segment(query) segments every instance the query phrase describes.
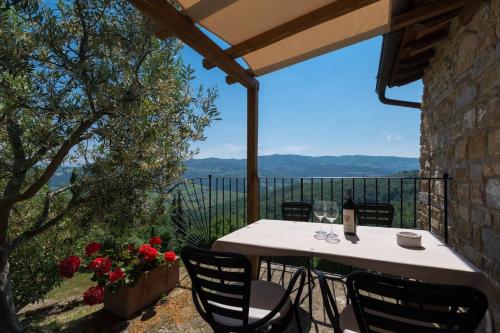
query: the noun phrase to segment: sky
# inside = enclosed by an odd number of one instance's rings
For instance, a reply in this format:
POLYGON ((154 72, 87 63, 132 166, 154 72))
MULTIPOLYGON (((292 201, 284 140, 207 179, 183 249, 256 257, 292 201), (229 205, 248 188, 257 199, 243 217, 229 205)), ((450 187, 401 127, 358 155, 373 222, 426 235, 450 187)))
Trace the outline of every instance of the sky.
MULTIPOLYGON (((380 103, 375 92, 376 79, 382 38, 377 37, 260 77, 259 114, 259 155, 284 154, 295 154, 313 156, 364 155, 419 157, 420 110, 387 105, 380 103)), ((238 84, 226 85, 224 72, 216 68, 209 71, 202 68, 202 57, 186 45, 181 55, 196 71, 194 84, 209 87, 217 86, 219 94, 216 104, 222 119, 213 123, 206 132, 207 140, 193 144, 200 149, 197 158, 217 157, 222 158, 246 158, 246 89, 238 84)), ((421 102, 423 84, 419 81, 406 86, 387 90, 387 97, 421 102)))

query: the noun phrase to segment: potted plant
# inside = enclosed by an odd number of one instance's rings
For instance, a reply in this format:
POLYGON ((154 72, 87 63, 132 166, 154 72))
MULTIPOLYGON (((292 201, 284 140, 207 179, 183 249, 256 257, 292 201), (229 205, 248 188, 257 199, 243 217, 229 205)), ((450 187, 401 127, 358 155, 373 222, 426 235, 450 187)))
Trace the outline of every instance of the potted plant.
POLYGON ((85 249, 85 253, 82 257, 76 256, 70 256, 59 263, 58 267, 60 275, 66 278, 71 278, 77 271, 93 273, 91 279, 96 282, 96 286, 89 288, 83 295, 83 304, 92 305, 104 303, 104 309, 123 317, 129 317, 143 309, 148 305, 159 299, 162 295, 171 291, 179 283, 179 259, 173 251, 160 252, 162 241, 160 237, 152 237, 149 242, 141 245, 127 244, 120 246, 109 246, 96 242, 89 243, 85 249))

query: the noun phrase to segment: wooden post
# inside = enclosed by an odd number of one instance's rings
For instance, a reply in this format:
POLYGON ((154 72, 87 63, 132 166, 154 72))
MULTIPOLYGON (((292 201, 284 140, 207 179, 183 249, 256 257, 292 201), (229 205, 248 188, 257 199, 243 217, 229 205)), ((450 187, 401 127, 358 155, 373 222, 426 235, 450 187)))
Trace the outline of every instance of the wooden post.
POLYGON ((258 87, 259 86, 247 89, 247 182, 248 180, 247 189, 247 224, 251 224, 259 219, 259 192, 258 169, 258 87))
MULTIPOLYGON (((258 163, 258 85, 255 87, 247 89, 247 224, 251 224, 259 219, 259 213, 260 209, 259 196, 258 163)), ((252 268, 252 279, 257 280, 259 275, 259 256, 249 256, 252 268)))

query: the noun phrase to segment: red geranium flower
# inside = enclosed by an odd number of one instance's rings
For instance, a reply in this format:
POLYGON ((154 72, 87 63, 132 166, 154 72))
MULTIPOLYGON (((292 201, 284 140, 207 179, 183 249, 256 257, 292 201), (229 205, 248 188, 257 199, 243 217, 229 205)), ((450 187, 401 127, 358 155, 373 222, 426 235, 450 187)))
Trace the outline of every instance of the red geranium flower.
POLYGON ((89 264, 88 268, 93 271, 96 272, 97 275, 101 276, 109 272, 111 267, 112 263, 110 259, 106 257, 97 257, 89 264))
POLYGON ((164 255, 165 261, 171 263, 175 261, 176 260, 176 256, 175 252, 171 251, 166 251, 164 255))
POLYGON ((125 277, 125 273, 119 268, 121 267, 117 267, 116 269, 108 274, 108 278, 110 282, 114 282, 122 279, 125 277))
POLYGON ((88 290, 84 292, 83 297, 83 303, 87 305, 95 305, 103 302, 104 296, 104 288, 100 286, 96 286, 88 289, 88 290))
POLYGON ((140 246, 139 251, 139 252, 143 257, 146 261, 150 261, 155 260, 158 255, 158 250, 154 248, 149 244, 144 244, 140 246))
POLYGON ((69 257, 60 262, 58 266, 60 276, 68 278, 72 278, 74 274, 78 269, 81 263, 81 261, 79 257, 75 256, 69 256, 69 257))
POLYGON ((149 242, 151 246, 157 245, 161 245, 162 243, 162 241, 160 237, 156 236, 149 239, 151 240, 149 242))
POLYGON ((86 246, 85 251, 87 256, 91 256, 100 250, 102 246, 100 243, 96 242, 91 242, 86 246))

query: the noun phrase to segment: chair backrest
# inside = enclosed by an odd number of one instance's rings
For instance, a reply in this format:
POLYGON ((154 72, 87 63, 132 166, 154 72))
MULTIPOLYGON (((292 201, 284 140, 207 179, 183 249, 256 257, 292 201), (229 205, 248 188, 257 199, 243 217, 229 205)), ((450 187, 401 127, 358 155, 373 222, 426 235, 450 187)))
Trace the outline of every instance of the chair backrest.
POLYGON ((281 207, 282 211, 283 220, 292 221, 302 221, 306 222, 310 220, 312 209, 312 205, 310 202, 302 201, 286 201, 288 202, 283 202, 281 207))
POLYGON ((349 275, 347 279, 348 292, 361 333, 376 332, 414 332, 425 333, 454 332, 459 333, 474 332, 481 321, 488 307, 488 302, 485 296, 479 291, 470 287, 432 284, 365 272, 354 272, 349 275))
POLYGON ((181 257, 187 270, 192 282, 192 287, 193 299, 196 307, 201 316, 216 330, 227 330, 228 328, 215 321, 214 316, 222 316, 240 322, 242 327, 248 325, 248 319, 250 300, 251 274, 251 266, 249 261, 245 256, 236 253, 220 252, 211 251, 192 247, 184 247, 181 252, 181 257))
POLYGON ((356 205, 356 212, 359 224, 361 225, 378 226, 391 227, 392 225, 394 213, 394 208, 391 204, 385 203, 360 203, 356 205))

